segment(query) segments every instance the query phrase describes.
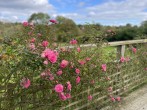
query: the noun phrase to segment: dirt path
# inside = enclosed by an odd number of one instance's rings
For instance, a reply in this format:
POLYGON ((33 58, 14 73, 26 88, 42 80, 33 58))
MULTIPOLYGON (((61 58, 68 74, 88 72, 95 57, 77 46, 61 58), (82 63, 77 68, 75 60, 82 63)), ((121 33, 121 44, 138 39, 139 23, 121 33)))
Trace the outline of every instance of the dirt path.
POLYGON ((147 85, 144 86, 138 89, 130 94, 125 98, 124 99, 124 103, 120 106, 121 107, 116 110, 147 110, 147 85))

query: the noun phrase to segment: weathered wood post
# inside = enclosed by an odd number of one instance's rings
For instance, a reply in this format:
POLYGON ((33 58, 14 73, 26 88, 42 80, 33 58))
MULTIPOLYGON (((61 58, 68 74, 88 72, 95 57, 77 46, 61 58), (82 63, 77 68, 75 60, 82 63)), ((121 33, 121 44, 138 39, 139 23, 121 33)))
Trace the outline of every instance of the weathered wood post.
MULTIPOLYGON (((120 59, 122 57, 124 57, 125 53, 125 45, 121 45, 117 46, 117 56, 116 54, 118 64, 117 71, 117 72, 121 72, 121 68, 120 59)), ((116 85, 120 85, 118 86, 117 87, 115 86, 116 88, 113 89, 119 90, 119 89, 123 87, 118 87, 120 86, 122 86, 122 85, 118 83, 122 82, 120 80, 122 77, 121 73, 115 76, 116 81, 115 79, 114 85, 116 85)), ((119 93, 119 91, 116 91, 116 95, 120 94, 119 93)))
POLYGON ((125 53, 125 45, 119 45, 121 46, 117 46, 117 60, 118 60, 122 57, 124 57, 125 53))

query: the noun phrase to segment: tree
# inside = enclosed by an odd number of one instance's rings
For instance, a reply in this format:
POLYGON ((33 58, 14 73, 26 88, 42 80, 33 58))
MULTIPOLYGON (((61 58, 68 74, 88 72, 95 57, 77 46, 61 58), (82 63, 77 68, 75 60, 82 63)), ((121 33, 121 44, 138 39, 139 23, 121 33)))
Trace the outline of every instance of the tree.
POLYGON ((48 14, 40 12, 41 13, 34 13, 29 17, 28 22, 32 22, 36 24, 46 24, 50 18, 50 16, 48 14))
POLYGON ((147 21, 143 21, 141 24, 140 28, 143 34, 147 35, 147 21))
POLYGON ((58 22, 57 26, 58 28, 58 40, 61 41, 68 41, 66 40, 71 39, 77 37, 79 35, 79 31, 80 31, 78 27, 72 19, 66 18, 62 16, 57 16, 56 19, 58 22))

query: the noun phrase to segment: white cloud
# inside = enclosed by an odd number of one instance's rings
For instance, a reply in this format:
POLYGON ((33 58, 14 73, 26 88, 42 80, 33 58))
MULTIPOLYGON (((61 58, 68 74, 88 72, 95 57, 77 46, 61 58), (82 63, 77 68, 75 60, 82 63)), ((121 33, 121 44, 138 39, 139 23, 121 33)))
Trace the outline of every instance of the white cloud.
POLYGON ((15 19, 18 20, 18 17, 16 16, 11 16, 15 19))
POLYGON ((58 15, 72 19, 75 19, 80 16, 78 13, 59 13, 58 15))
MULTIPOLYGON (((79 0, 55 0, 56 2, 58 1, 58 4, 60 4, 60 7, 56 7, 56 8, 46 0, 9 0, 9 2, 6 2, 6 0, 0 0, 0 19, 4 19, 14 21, 23 21, 23 20, 28 18, 32 13, 37 12, 43 12, 48 13, 54 18, 59 15, 73 19, 75 21, 91 22, 92 21, 103 23, 114 24, 125 24, 125 22, 128 23, 129 21, 134 23, 137 22, 144 20, 147 20, 147 11, 147 0, 122 0, 118 1, 112 0, 103 0, 106 1, 100 4, 96 4, 92 6, 86 7, 90 1, 91 0, 85 0, 81 2, 77 1, 79 0), (72 12, 69 12, 68 7, 67 8, 66 12, 57 12, 57 8, 59 11, 61 7, 62 9, 62 6, 69 6, 70 3, 72 7, 74 6, 77 8, 73 10, 72 11, 72 12)), ((71 11, 71 7, 70 10, 71 11)))
POLYGON ((88 15, 91 16, 95 16, 97 14, 95 12, 91 11, 90 11, 88 15))
POLYGON ((48 4, 48 0, 9 0, 9 2, 6 2, 6 0, 0 0, 0 12, 1 18, 0 16, 1 21, 3 19, 5 19, 9 21, 21 21, 28 18, 32 13, 39 12, 49 13, 50 12, 51 14, 55 12, 55 8, 49 3, 48 4))
POLYGON ((81 11, 80 9, 80 13, 77 13, 77 15, 80 15, 75 18, 74 19, 81 21, 81 20, 86 21, 92 21, 99 22, 104 21, 102 22, 103 24, 105 20, 106 23, 114 25, 119 24, 131 23, 135 24, 139 23, 138 24, 144 20, 147 20, 147 11, 143 11, 146 10, 147 10, 147 0, 127 0, 117 1, 117 2, 113 0, 109 0, 109 1, 99 4, 97 4, 93 6, 87 7, 81 11), (107 22, 108 20, 109 22, 109 23, 107 22))
POLYGON ((92 14, 94 16, 88 16, 89 17, 93 17, 95 19, 104 19, 109 20, 114 19, 118 20, 125 19, 141 19, 145 17, 147 17, 147 12, 142 11, 147 8, 147 0, 126 0, 124 1, 118 2, 110 1, 103 4, 97 5, 91 7, 87 7, 87 10, 86 10, 89 14, 90 15, 91 15, 90 12, 94 13, 96 14, 92 14))

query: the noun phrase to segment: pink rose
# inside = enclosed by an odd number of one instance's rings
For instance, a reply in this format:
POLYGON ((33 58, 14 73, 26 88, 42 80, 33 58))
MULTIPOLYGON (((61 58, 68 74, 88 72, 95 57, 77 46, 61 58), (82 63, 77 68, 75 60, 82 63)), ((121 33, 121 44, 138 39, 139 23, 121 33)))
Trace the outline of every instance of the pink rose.
POLYGON ((48 60, 45 60, 43 63, 43 64, 48 65, 48 60))
POLYGON ((102 71, 106 72, 106 64, 102 64, 101 67, 102 67, 102 71))
POLYGON ((76 74, 79 74, 80 72, 80 71, 77 67, 75 70, 76 74))
POLYGON ((132 49, 133 53, 136 53, 137 51, 137 49, 133 47, 132 49))
POLYGON ((116 99, 118 101, 122 100, 120 99, 122 98, 118 96, 116 99))
POLYGON ((54 89, 55 89, 56 92, 59 93, 63 92, 63 88, 64 88, 62 84, 57 84, 54 89))
POLYGON ((123 62, 121 63, 125 62, 125 58, 123 57, 121 57, 120 62, 123 62))
POLYGON ((62 92, 60 93, 59 94, 59 98, 62 100, 66 100, 67 99, 66 95, 62 92))
POLYGON ((46 49, 42 52, 41 56, 42 58, 46 58, 52 63, 56 63, 58 54, 57 52, 50 49, 46 49))
POLYGON ((70 41, 70 44, 75 45, 73 44, 77 44, 77 40, 74 39, 70 41))
POLYGON ((56 25, 57 21, 52 19, 48 21, 52 22, 50 23, 55 23, 56 25))
POLYGON ((33 43, 37 40, 34 38, 33 38, 29 41, 32 43, 33 43))
POLYGON ((25 27, 29 25, 29 23, 27 22, 23 22, 23 26, 25 27))
POLYGON ((89 95, 88 98, 88 100, 92 100, 93 96, 92 98, 92 95, 89 95))
POLYGON ((49 43, 47 42, 49 41, 43 41, 42 44, 42 46, 47 47, 49 43))
POLYGON ((57 73, 57 75, 61 75, 63 73, 62 70, 58 70, 57 73))
POLYGON ((51 74, 49 74, 49 80, 52 80, 50 81, 54 80, 54 76, 51 74))
POLYGON ((71 89, 72 87, 70 82, 68 80, 67 85, 67 90, 70 91, 71 91, 71 89))
POLYGON ((79 60, 77 61, 81 64, 79 65, 83 65, 87 62, 84 60, 79 60))
POLYGON ((88 57, 87 56, 86 61, 90 61, 92 59, 88 57))
POLYGON ((111 101, 113 101, 114 103, 115 99, 114 97, 113 97, 111 97, 111 101))
POLYGON ((71 98, 71 94, 69 93, 68 93, 65 95, 67 99, 71 98))
POLYGON ((48 60, 52 63, 56 63, 57 59, 57 55, 53 52, 52 54, 48 55, 48 60))
POLYGON ((77 52, 80 52, 81 50, 79 46, 77 49, 77 52))
POLYGON ((20 85, 24 88, 28 88, 30 85, 30 80, 27 78, 23 78, 20 83, 20 85))
POLYGON ((76 84, 80 83, 80 78, 79 75, 76 79, 76 84))
POLYGON ((66 60, 62 60, 60 64, 60 67, 63 68, 68 67, 66 66, 70 63, 66 60))

